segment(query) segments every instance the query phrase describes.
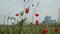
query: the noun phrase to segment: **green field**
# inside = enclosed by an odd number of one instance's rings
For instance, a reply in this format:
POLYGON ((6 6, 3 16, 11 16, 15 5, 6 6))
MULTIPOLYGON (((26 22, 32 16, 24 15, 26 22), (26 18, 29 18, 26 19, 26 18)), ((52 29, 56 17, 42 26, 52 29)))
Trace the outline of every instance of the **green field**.
MULTIPOLYGON (((20 29, 19 27, 15 26, 13 28, 12 26, 9 26, 8 29, 7 26, 0 26, 0 34, 7 34, 8 33, 8 34, 20 34, 20 31, 21 31, 21 34, 43 34, 42 30, 46 27, 43 26, 43 27, 34 27, 33 25, 32 27, 25 27, 25 26, 23 26, 22 31, 18 29, 20 29), (35 32, 34 32, 35 29, 35 32)), ((48 27, 48 33, 47 34, 60 34, 60 29, 59 30, 58 32, 54 32, 54 29, 55 27, 53 27, 51 26, 51 27, 48 27)), ((60 28, 60 27, 59 28, 60 28)))

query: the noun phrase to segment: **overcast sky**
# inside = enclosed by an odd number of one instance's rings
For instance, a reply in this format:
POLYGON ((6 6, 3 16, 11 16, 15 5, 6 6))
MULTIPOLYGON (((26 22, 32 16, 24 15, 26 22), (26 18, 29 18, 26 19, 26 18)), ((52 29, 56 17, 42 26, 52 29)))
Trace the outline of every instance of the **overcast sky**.
POLYGON ((57 20, 58 16, 58 8, 60 8, 60 0, 34 0, 34 3, 33 0, 26 0, 25 4, 23 1, 24 0, 0 0, 0 15, 8 15, 9 12, 11 12, 11 16, 15 16, 15 13, 19 13, 20 11, 25 10, 23 9, 29 6, 29 5, 34 4, 34 7, 30 6, 30 11, 28 15, 30 17, 27 19, 31 21, 32 19, 31 20, 32 17, 33 11, 34 13, 33 8, 37 7, 36 6, 37 2, 40 2, 35 12, 35 13, 39 13, 40 16, 38 18, 34 17, 34 20, 38 19, 40 22, 45 19, 43 18, 47 15, 52 16, 53 21, 54 20, 57 20))

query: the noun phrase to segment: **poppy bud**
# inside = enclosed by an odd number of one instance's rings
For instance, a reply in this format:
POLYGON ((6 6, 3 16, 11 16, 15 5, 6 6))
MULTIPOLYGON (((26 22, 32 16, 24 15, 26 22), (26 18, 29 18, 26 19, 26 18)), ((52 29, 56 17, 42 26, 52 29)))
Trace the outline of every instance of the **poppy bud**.
POLYGON ((25 3, 25 0, 24 1, 25 3))
POLYGON ((38 22, 40 21, 36 20, 36 26, 38 26, 38 22))
POLYGON ((31 5, 34 6, 34 4, 31 5))
POLYGON ((58 32, 58 28, 54 28, 56 29, 53 31, 58 32))
POLYGON ((25 11, 25 13, 28 13, 29 12, 29 8, 26 8, 25 11))
POLYGON ((19 14, 16 14, 17 17, 19 14))

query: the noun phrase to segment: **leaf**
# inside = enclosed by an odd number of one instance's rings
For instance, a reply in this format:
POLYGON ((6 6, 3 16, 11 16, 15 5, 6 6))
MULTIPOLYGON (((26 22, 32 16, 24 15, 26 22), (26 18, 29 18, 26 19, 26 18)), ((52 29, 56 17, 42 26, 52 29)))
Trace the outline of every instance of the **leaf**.
POLYGON ((26 19, 23 19, 20 21, 18 23, 19 26, 23 26, 23 23, 25 23, 25 20, 28 18, 24 18, 26 19))
POLYGON ((14 17, 12 18, 15 20, 16 20, 14 17))
POLYGON ((20 12, 20 15, 23 16, 24 12, 22 12, 24 11, 20 12))
POLYGON ((12 19, 16 20, 14 17, 9 17, 12 21, 12 19))
POLYGON ((12 20, 12 17, 9 18, 12 20))

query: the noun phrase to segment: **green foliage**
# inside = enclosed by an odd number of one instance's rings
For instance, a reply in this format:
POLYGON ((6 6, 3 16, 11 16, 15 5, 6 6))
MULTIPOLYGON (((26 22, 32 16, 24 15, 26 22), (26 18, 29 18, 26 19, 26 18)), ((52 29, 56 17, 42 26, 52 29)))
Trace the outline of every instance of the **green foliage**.
POLYGON ((20 15, 23 16, 24 14, 23 10, 21 13, 20 11, 20 15))
POLYGON ((7 21, 7 23, 9 19, 12 20, 12 19, 17 20, 13 17, 8 16, 7 21))
MULTIPOLYGON (((34 33, 34 31, 31 30, 31 27, 22 27, 24 28, 23 31, 22 31, 24 34, 33 34, 34 33)), ((43 34, 41 31, 44 29, 43 27, 36 27, 36 32, 35 32, 36 34, 43 34), (41 30, 40 29, 41 28, 41 30), (41 32, 41 33, 40 32, 41 32)), ((0 34, 6 34, 6 27, 3 27, 1 26, 0 28, 2 29, 0 29, 0 34), (4 32, 4 33, 3 33, 4 32)), ((49 32, 48 32, 48 34, 54 34, 54 29, 55 27, 50 27, 48 29, 49 32)), ((14 34, 19 34, 21 32, 21 30, 19 30, 19 27, 17 26, 14 29, 16 29, 14 34)), ((11 27, 9 27, 9 32, 10 34, 13 34, 13 29, 12 29, 12 26, 11 27)), ((60 29, 59 29, 59 32, 55 33, 55 34, 60 34, 60 29)), ((34 26, 33 29, 35 29, 34 26)), ((60 27, 59 27, 60 28, 60 27)))
POLYGON ((22 24, 26 22, 24 21, 28 18, 24 18, 26 19, 23 19, 17 23, 17 25, 22 26, 24 25, 22 24))
POLYGON ((26 19, 23 19, 17 23, 17 27, 20 27, 17 29, 21 32, 19 33, 21 34, 21 33, 23 29, 23 24, 26 22, 24 21, 28 18, 24 18, 26 19))
POLYGON ((10 17, 11 21, 12 19, 16 20, 14 17, 10 17))

